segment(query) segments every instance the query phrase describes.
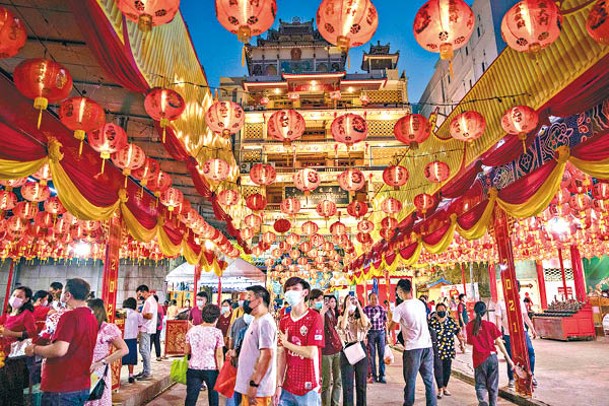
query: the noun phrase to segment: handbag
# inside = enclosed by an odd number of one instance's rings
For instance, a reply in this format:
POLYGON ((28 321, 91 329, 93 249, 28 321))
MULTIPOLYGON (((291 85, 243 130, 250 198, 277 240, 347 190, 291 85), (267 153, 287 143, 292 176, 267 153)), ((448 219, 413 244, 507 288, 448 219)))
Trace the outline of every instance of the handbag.
POLYGON ((12 359, 18 359, 26 357, 25 351, 26 347, 32 344, 32 340, 33 339, 29 338, 24 340, 12 342, 10 348, 10 352, 7 358, 12 359))
POLYGON ((228 358, 224 363, 222 368, 220 371, 213 389, 226 398, 230 398, 234 395, 234 391, 236 382, 237 370, 232 364, 228 358))
POLYGON ((104 392, 106 388, 105 378, 108 372, 108 365, 106 365, 103 374, 100 376, 94 372, 91 376, 93 382, 95 382, 91 389, 89 394, 88 401, 99 400, 103 397, 104 392))
POLYGON ((170 373, 170 378, 174 381, 186 385, 186 380, 187 382, 186 376, 188 368, 188 361, 187 356, 182 357, 184 358, 177 359, 173 361, 171 366, 170 373))
POLYGON ((347 344, 343 348, 343 352, 348 361, 352 365, 356 364, 363 359, 366 358, 366 353, 363 348, 361 342, 356 342, 347 344))

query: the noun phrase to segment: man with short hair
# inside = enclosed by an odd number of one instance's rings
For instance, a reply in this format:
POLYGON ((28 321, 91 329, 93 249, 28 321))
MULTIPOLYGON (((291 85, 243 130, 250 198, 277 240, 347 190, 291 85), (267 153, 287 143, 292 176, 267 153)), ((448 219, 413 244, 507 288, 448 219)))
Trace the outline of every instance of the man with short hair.
POLYGON ((372 376, 375 382, 386 384, 385 373, 385 365, 384 361, 386 340, 387 316, 387 311, 379 304, 378 295, 373 292, 369 294, 369 304, 362 310, 368 317, 371 323, 371 327, 367 334, 369 353, 370 353, 372 376), (377 362, 376 355, 378 351, 378 372, 376 367, 377 362))
POLYGON ((235 391, 242 395, 243 405, 269 406, 276 389, 276 366, 277 328, 274 320, 268 309, 270 302, 270 293, 263 287, 258 285, 246 287, 248 305, 251 309, 251 315, 255 317, 245 332, 245 336, 241 344, 241 349, 238 364, 235 391))
POLYGON ((51 283, 48 292, 52 295, 53 299, 51 306, 55 311, 58 311, 61 305, 60 300, 61 294, 62 296, 63 284, 60 282, 56 281, 51 283))
POLYGON ((433 365, 434 360, 431 337, 428 328, 425 304, 421 301, 413 297, 412 286, 410 279, 401 279, 397 285, 396 293, 402 301, 394 310, 392 320, 389 325, 390 331, 399 323, 404 342, 403 363, 403 374, 405 382, 404 395, 404 406, 413 406, 415 401, 415 388, 417 372, 421 374, 426 390, 426 406, 437 406, 436 392, 434 381, 433 365))
POLYGON ((153 295, 151 294, 147 285, 140 285, 136 290, 136 295, 140 301, 144 301, 144 305, 141 311, 142 316, 145 320, 140 335, 139 350, 143 360, 143 369, 141 373, 135 375, 135 379, 148 380, 152 378, 151 367, 151 341, 152 335, 156 333, 157 329, 158 308, 158 304, 153 295))
POLYGON ((323 307, 324 300, 323 296, 323 292, 319 289, 313 289, 310 294, 309 297, 309 305, 310 307, 318 312, 320 312, 323 307))
POLYGON ((81 279, 75 278, 67 281, 60 300, 71 310, 64 313, 60 319, 51 340, 51 345, 45 346, 29 345, 25 351, 27 356, 33 356, 37 355, 44 358, 41 377, 42 404, 50 406, 71 405, 84 405, 89 396, 90 384, 90 371, 98 330, 98 321, 87 306, 85 301, 90 289, 89 283, 81 279))
POLYGON ((321 315, 307 306, 306 300, 311 289, 309 283, 300 277, 292 277, 285 282, 284 289, 285 300, 291 305, 291 311, 280 320, 279 330, 277 390, 275 396, 279 406, 297 406, 301 405, 314 406, 321 406, 321 400, 319 391, 321 386, 321 350, 324 346, 324 336, 323 321, 321 315))
POLYGON ((202 310, 207 304, 209 300, 208 294, 204 291, 197 292, 195 305, 190 311, 189 320, 193 326, 197 326, 203 323, 202 316, 202 310))

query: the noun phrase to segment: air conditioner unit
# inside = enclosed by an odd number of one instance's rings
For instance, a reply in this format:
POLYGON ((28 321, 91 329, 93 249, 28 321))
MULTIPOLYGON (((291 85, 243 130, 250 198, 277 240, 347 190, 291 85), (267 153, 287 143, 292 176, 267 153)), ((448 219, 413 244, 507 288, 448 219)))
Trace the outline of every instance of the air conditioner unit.
POLYGON ((250 162, 242 162, 240 165, 240 172, 245 173, 247 172, 248 173, 250 172, 252 165, 250 162))

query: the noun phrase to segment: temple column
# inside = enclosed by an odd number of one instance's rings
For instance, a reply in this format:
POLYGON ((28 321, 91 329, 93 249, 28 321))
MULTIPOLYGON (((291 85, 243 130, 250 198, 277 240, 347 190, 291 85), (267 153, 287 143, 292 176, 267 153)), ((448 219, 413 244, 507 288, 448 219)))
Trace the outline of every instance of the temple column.
POLYGON ((497 303, 498 299, 497 285, 496 272, 495 264, 491 263, 488 267, 489 277, 491 299, 493 303, 497 303))
POLYGON ((120 215, 118 214, 112 216, 109 222, 108 239, 105 255, 102 279, 102 299, 106 307, 108 322, 113 324, 115 320, 118 280, 118 275, 120 259, 120 251, 122 227, 120 215))
POLYGON ((586 286, 584 273, 583 264, 580 252, 576 245, 571 245, 570 249, 571 257, 572 270, 574 279, 575 289, 575 295, 576 299, 580 302, 586 302, 586 286))
POLYGON ((538 260, 536 263, 536 267, 538 283, 540 297, 540 301, 541 309, 545 311, 548 307, 547 300, 547 293, 545 283, 545 278, 543 266, 542 262, 538 260))
POLYGON ((563 300, 568 300, 568 289, 566 279, 566 275, 563 258, 562 252, 562 248, 559 247, 558 250, 559 261, 561 273, 562 282, 564 291, 563 290, 564 298, 563 300))

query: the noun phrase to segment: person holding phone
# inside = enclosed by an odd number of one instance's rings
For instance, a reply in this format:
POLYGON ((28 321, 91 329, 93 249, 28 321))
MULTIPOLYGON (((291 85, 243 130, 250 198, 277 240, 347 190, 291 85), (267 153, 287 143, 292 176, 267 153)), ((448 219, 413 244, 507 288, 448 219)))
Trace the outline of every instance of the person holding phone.
POLYGON ((342 344, 337 329, 338 318, 337 303, 336 297, 332 295, 324 296, 324 303, 320 313, 323 318, 324 324, 324 330, 325 346, 322 351, 322 406, 339 406, 342 387, 340 360, 340 356, 342 349, 342 344))
POLYGON ((372 374, 374 381, 385 384, 386 383, 385 374, 385 366, 384 359, 385 355, 387 320, 388 322, 387 311, 380 305, 377 293, 373 292, 369 294, 369 304, 363 310, 371 322, 371 327, 368 333, 368 344, 372 370, 372 374), (377 353, 378 355, 378 371, 377 368, 377 353))

